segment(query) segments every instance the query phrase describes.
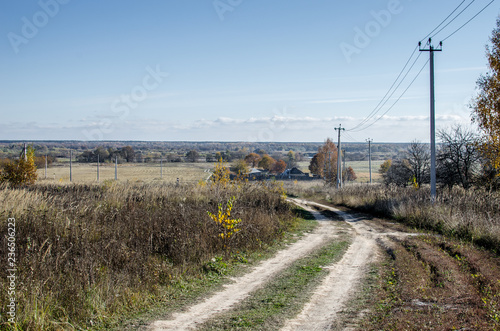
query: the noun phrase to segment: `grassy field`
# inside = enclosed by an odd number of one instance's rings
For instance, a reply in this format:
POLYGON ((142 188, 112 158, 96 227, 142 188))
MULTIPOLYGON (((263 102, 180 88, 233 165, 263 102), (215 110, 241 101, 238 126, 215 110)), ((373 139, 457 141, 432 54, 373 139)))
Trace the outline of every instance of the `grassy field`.
MULTIPOLYGON (((15 219, 16 279, 16 325, 8 323, 6 315, 11 294, 4 290, 0 294, 0 330, 15 330, 110 329, 126 317, 150 310, 154 306, 168 307, 188 292, 189 284, 208 284, 218 275, 224 273, 231 261, 246 261, 249 256, 278 242, 297 222, 283 196, 283 191, 277 183, 231 183, 188 185, 175 185, 159 181, 147 183, 111 181, 101 184, 54 184, 47 181, 24 188, 12 188, 6 185, 0 186, 0 215, 5 219, 15 219), (237 234, 220 222, 211 219, 207 212, 217 214, 218 204, 237 221, 237 234), (235 205, 228 206, 230 199, 235 205)), ((0 284, 6 290, 9 286, 8 271, 4 267, 0 272, 0 284)), ((7 236, 1 236, 0 255, 7 257, 7 236)), ((0 233, 10 233, 6 221, 0 227, 0 233)))
MULTIPOLYGON (((141 181, 145 182, 156 181, 163 181, 169 183, 176 182, 178 177, 181 183, 195 183, 201 180, 207 179, 210 174, 207 170, 213 168, 213 163, 163 163, 163 176, 161 176, 160 164, 140 163, 133 163, 131 164, 118 164, 118 179, 121 181, 141 181)), ((72 168, 72 174, 73 182, 78 183, 82 183, 97 182, 97 163, 87 164, 73 163, 72 168)), ((69 183, 70 179, 70 170, 69 163, 60 163, 52 166, 47 169, 47 181, 59 183, 69 183)), ((100 181, 110 180, 114 180, 115 176, 115 165, 106 163, 100 165, 100 181)), ((38 179, 45 180, 45 169, 38 169, 38 179)))
MULTIPOLYGON (((118 165, 118 179, 121 181, 133 181, 140 182, 163 181, 168 183, 172 183, 176 182, 178 177, 181 183, 196 183, 200 180, 206 180, 210 175, 209 171, 215 166, 211 163, 164 163, 161 177, 160 164, 144 163, 126 163, 118 165)), ((97 182, 97 163, 85 164, 75 162, 72 166, 72 178, 74 183, 84 183, 97 182)), ((47 181, 59 183, 70 183, 70 170, 69 163, 62 162, 50 166, 47 171, 47 181)), ((367 161, 346 162, 346 166, 351 166, 354 170, 358 178, 356 182, 361 183, 365 183, 369 181, 369 166, 367 161)), ((100 181, 114 180, 115 176, 115 169, 114 164, 105 163, 100 165, 100 181)), ((382 178, 378 172, 378 170, 383 161, 372 161, 372 178, 374 182, 381 182, 382 178)), ((303 171, 308 172, 309 161, 305 161, 298 164, 298 168, 303 171)), ((38 169, 38 178, 45 181, 45 169, 38 169)))

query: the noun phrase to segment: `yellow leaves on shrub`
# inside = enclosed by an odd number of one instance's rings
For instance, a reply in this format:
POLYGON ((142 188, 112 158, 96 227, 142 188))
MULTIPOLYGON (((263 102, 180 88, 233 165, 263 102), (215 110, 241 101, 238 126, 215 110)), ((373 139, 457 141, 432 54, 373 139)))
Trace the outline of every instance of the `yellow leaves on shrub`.
POLYGON ((23 185, 28 184, 33 184, 37 179, 37 169, 35 163, 35 152, 33 146, 28 146, 26 150, 26 155, 24 155, 24 150, 21 154, 18 160, 12 161, 4 165, 2 173, 0 175, 0 182, 5 181, 10 183, 15 186, 23 185))
POLYGON ((210 218, 216 223, 222 226, 222 232, 218 235, 226 241, 230 239, 234 235, 241 230, 237 227, 241 220, 242 219, 231 219, 231 212, 233 208, 236 197, 231 197, 227 202, 225 207, 222 203, 218 204, 218 210, 217 214, 213 214, 207 210, 207 212, 210 218))
POLYGON ((228 168, 224 164, 223 160, 219 158, 219 160, 215 165, 215 167, 213 173, 211 177, 212 181, 212 185, 215 185, 225 187, 231 182, 230 177, 230 172, 228 168))

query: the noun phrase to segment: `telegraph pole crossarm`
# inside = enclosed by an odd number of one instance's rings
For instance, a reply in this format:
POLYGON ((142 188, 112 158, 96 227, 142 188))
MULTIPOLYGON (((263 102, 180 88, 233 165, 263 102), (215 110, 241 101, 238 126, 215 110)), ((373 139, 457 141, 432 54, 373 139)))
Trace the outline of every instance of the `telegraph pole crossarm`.
POLYGON ((432 41, 430 37, 428 41, 429 49, 421 49, 421 42, 419 42, 419 51, 425 51, 429 52, 430 56, 430 125, 431 157, 431 200, 434 202, 436 198, 436 164, 435 131, 435 99, 434 72, 434 52, 438 51, 442 51, 442 42, 439 43, 439 48, 433 48, 431 41, 432 41))

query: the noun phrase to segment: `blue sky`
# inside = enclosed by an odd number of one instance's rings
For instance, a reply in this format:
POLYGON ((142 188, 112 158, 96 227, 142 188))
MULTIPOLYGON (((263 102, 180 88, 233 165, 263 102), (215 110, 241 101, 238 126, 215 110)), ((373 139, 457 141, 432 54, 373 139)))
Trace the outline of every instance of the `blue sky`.
MULTIPOLYGON (((0 103, 0 140, 109 140, 284 141, 322 141, 328 136, 335 136, 334 128, 340 124, 348 130, 356 126, 374 109, 390 87, 417 44, 463 1, 398 0, 343 1, 319 0, 151 0, 147 1, 115 0, 100 1, 64 0, 19 1, 6 0, 0 4, 0 69, 2 73, 0 103)), ((460 123, 470 124, 470 110, 466 107, 474 93, 477 77, 487 71, 485 49, 499 13, 498 3, 494 2, 472 22, 444 42, 442 52, 436 53, 436 121, 438 129, 460 123)), ((429 69, 426 65, 421 74, 399 102, 381 120, 361 131, 348 131, 344 138, 348 141, 407 142, 412 140, 429 141, 429 69)), ((485 6, 490 0, 477 0, 432 40, 436 45, 485 6)), ((422 53, 407 78, 379 114, 383 114, 426 63, 429 53, 422 53)), ((473 0, 466 0, 457 13, 473 0)))

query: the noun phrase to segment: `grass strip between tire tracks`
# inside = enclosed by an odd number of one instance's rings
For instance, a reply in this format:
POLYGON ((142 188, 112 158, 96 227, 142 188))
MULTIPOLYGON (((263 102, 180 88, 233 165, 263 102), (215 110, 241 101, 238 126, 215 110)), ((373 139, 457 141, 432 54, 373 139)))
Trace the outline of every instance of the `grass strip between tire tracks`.
POLYGON ((287 320, 299 313, 312 294, 314 289, 329 271, 323 267, 339 261, 349 246, 350 242, 347 236, 339 240, 335 240, 327 244, 310 255, 297 261, 262 288, 246 299, 235 309, 219 316, 203 325, 201 329, 206 330, 232 330, 237 329, 270 330, 279 329, 287 320))

